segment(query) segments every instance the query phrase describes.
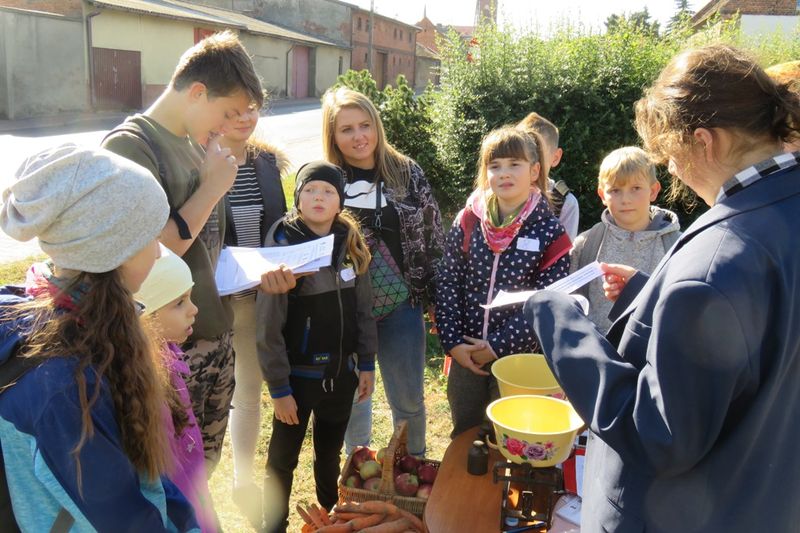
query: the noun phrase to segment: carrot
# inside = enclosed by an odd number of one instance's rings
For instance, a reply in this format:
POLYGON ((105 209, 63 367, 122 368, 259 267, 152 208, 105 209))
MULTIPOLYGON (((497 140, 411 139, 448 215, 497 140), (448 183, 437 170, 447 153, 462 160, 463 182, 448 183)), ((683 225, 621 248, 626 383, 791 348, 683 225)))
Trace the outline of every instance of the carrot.
POLYGON ((323 525, 331 525, 332 523, 328 514, 327 510, 323 507, 319 507, 314 503, 312 503, 309 508, 310 513, 308 514, 316 515, 323 525))
POLYGON ((381 523, 385 519, 386 515, 385 513, 374 513, 376 514, 363 515, 359 518, 353 519, 349 522, 351 526, 354 531, 361 531, 361 530, 381 523))
POLYGON ((318 529, 311 524, 304 524, 301 529, 301 533, 315 533, 318 529))
POLYGON ((348 522, 341 524, 333 524, 324 526, 318 529, 315 533, 351 533, 353 530, 348 522))
POLYGON ((390 522, 386 522, 370 527, 364 529, 359 533, 400 533, 405 532, 408 528, 413 527, 409 521, 405 518, 401 518, 390 522))
POLYGON ((374 500, 358 503, 353 502, 338 506, 338 510, 345 512, 354 512, 368 514, 382 513, 386 514, 389 510, 387 502, 374 500))
POLYGON ((423 532, 425 531, 424 526, 421 520, 415 515, 403 509, 397 508, 397 510, 400 516, 407 519, 411 524, 412 527, 418 531, 423 532))
POLYGON ((313 525, 317 525, 314 520, 299 503, 296 506, 296 510, 306 524, 313 525))
POLYGON ((339 512, 338 508, 334 511, 334 515, 336 519, 343 519, 347 521, 364 516, 364 513, 350 512, 339 512))

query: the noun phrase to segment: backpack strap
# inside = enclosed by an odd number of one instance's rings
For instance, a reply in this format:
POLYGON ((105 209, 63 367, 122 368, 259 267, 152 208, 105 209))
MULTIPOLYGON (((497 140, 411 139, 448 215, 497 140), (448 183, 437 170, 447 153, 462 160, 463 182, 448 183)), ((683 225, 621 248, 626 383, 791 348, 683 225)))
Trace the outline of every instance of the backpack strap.
POLYGON ((550 204, 552 212, 558 218, 560 216, 566 197, 570 193, 570 189, 563 180, 554 183, 554 185, 550 191, 550 204))
POLYGON ((596 260, 599 252, 600 246, 605 236, 607 229, 606 224, 602 222, 597 222, 591 229, 586 232, 584 244, 578 257, 577 266, 581 268, 596 260))
POLYGON ((126 121, 114 128, 104 137, 103 142, 116 133, 126 133, 135 137, 144 143, 152 153, 154 157, 154 161, 157 167, 160 183, 167 197, 170 212, 169 217, 174 220, 178 229, 179 236, 184 240, 190 240, 193 238, 188 225, 173 204, 167 180, 167 172, 160 148, 145 135, 141 128, 134 124, 126 121))
POLYGON ((462 250, 465 255, 469 254, 470 243, 472 234, 475 226, 478 222, 478 216, 470 209, 464 208, 461 213, 459 224, 462 230, 463 234, 462 250))

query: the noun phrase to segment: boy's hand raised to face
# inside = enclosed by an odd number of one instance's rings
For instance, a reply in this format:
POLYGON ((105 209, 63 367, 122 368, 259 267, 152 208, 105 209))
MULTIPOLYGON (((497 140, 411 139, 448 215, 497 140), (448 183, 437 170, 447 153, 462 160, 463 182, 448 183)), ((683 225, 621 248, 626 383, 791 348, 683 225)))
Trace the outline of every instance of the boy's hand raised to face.
POLYGON ((232 155, 229 148, 220 146, 220 137, 217 136, 210 139, 207 146, 205 158, 200 168, 201 182, 201 186, 213 190, 217 197, 222 197, 232 186, 235 180, 238 168, 236 157, 232 155))

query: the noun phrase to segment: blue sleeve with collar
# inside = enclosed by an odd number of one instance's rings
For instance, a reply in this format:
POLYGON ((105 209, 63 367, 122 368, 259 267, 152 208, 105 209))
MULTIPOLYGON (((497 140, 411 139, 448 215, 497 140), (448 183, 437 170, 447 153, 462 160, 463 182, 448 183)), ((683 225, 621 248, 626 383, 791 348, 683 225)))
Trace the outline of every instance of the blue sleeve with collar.
MULTIPOLYGON (((79 465, 72 451, 81 438, 82 419, 77 387, 74 380, 75 360, 70 358, 60 358, 49 361, 26 375, 3 395, 0 405, 0 416, 13 424, 18 432, 33 437, 36 447, 32 456, 12 463, 23 468, 33 468, 33 474, 53 499, 73 514, 76 522, 86 521, 99 531, 166 531, 166 521, 159 504, 164 505, 164 489, 159 480, 149 482, 139 476, 123 449, 112 400, 105 385, 91 411, 93 434, 87 438, 78 455, 79 465)), ((90 396, 95 386, 90 371, 85 371, 90 396)), ((182 521, 190 530, 193 517, 182 521)), ((14 473, 7 470, 10 487, 14 473)), ((13 468, 7 459, 6 468, 13 468)))

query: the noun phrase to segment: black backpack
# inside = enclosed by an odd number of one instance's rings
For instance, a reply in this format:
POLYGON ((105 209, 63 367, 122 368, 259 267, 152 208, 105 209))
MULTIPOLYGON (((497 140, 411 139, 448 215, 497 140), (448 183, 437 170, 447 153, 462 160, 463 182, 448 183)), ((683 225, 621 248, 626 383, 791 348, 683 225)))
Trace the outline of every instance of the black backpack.
MULTIPOLYGON (((19 354, 19 349, 22 339, 2 339, 3 344, 9 343, 12 354, 4 361, 0 361, 0 395, 15 384, 24 374, 33 369, 46 359, 45 357, 25 357, 19 354)), ((20 529, 14 516, 6 476, 2 450, 2 443, 0 440, 0 532, 5 533, 19 533, 20 529)), ((0 287, 0 308, 22 302, 26 300, 23 287, 15 286, 0 287)), ((49 533, 66 533, 73 525, 74 519, 66 509, 62 507, 52 525, 49 533)))

